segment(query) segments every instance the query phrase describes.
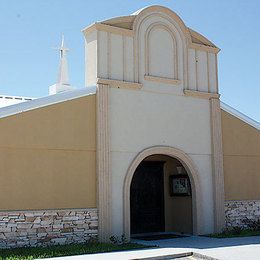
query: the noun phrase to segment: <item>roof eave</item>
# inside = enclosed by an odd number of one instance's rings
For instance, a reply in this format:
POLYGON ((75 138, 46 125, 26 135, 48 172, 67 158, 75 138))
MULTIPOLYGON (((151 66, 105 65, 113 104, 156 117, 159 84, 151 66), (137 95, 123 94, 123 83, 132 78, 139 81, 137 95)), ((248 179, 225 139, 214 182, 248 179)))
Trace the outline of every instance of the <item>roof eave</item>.
POLYGON ((67 101, 86 96, 95 94, 96 92, 96 87, 94 86, 92 87, 84 88, 60 93, 44 97, 24 102, 0 108, 0 118, 2 118, 14 115, 32 110, 40 108, 59 103, 67 101))

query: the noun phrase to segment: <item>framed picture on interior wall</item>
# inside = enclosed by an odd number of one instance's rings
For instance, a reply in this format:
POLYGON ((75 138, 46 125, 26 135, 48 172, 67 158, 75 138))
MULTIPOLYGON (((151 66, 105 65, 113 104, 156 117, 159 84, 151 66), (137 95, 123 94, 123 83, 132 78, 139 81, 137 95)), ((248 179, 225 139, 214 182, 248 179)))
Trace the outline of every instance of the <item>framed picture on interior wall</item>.
POLYGON ((170 190, 170 196, 189 196, 191 195, 191 191, 189 179, 188 175, 181 174, 183 175, 173 175, 169 176, 170 190))

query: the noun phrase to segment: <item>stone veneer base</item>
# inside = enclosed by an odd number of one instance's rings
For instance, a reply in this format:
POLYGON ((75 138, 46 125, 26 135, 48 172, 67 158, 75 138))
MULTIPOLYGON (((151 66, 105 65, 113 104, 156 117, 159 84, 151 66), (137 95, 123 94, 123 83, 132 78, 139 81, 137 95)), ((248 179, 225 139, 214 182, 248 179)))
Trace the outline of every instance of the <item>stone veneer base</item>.
POLYGON ((98 233, 98 218, 97 209, 93 208, 91 209, 77 209, 55 210, 16 211, 4 211, 0 212, 0 248, 8 248, 32 246, 41 246, 58 245, 76 243, 82 243, 87 241, 92 238, 96 240, 98 233))
POLYGON ((241 201, 225 201, 225 209, 226 227, 231 227, 238 226, 242 227, 247 228, 247 225, 242 221, 247 218, 253 220, 259 220, 260 218, 260 200, 243 200, 241 201))

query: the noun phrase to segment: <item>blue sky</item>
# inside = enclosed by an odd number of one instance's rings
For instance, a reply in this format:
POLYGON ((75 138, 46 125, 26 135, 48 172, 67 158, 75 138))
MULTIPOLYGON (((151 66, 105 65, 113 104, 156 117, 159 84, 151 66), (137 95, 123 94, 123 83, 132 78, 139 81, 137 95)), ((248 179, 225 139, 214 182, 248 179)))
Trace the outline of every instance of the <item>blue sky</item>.
POLYGON ((73 85, 79 88, 84 86, 84 39, 81 30, 91 23, 112 17, 130 14, 143 7, 154 4, 164 5, 172 9, 182 18, 186 25, 201 33, 217 45, 222 50, 219 54, 219 86, 222 100, 237 109, 256 120, 260 122, 260 33, 259 29, 260 21, 260 0, 178 0, 166 1, 116 0, 105 1, 69 0, 0 0, 0 94, 40 97, 48 95, 48 87, 56 82, 59 58, 59 54, 52 48, 60 45, 61 36, 64 32, 66 45, 70 48, 69 59, 70 80, 73 85))

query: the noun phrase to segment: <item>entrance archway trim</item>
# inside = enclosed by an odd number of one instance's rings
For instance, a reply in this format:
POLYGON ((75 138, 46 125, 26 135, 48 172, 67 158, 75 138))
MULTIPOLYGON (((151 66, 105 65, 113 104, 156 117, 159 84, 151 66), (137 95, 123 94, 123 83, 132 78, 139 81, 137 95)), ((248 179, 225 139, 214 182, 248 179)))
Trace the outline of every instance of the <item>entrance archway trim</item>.
POLYGON ((149 156, 154 155, 165 155, 177 159, 182 163, 186 170, 189 176, 191 182, 192 192, 192 205, 193 227, 193 234, 200 234, 200 227, 202 226, 202 222, 201 211, 202 213, 201 204, 201 194, 200 183, 199 179, 198 172, 191 158, 185 153, 179 149, 167 146, 154 146, 145 149, 138 154, 134 159, 128 169, 127 174, 124 181, 123 197, 124 223, 124 233, 127 239, 130 239, 130 188, 132 179, 136 169, 143 160, 149 156))

